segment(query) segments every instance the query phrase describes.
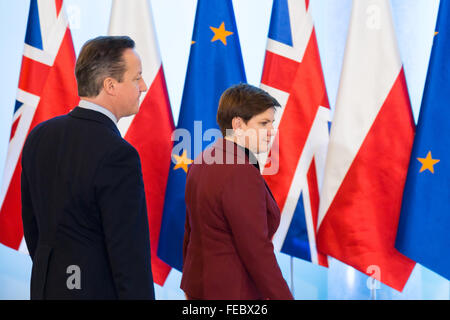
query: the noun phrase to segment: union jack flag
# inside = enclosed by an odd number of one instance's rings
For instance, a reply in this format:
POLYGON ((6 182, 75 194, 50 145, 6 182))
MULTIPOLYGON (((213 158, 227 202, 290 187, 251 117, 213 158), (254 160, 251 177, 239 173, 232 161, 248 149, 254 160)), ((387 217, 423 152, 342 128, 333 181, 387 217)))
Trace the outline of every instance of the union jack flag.
POLYGON ((261 83, 261 87, 275 97, 283 107, 276 114, 274 126, 278 130, 269 155, 270 162, 260 157, 261 164, 265 164, 263 174, 281 210, 281 222, 273 241, 275 248, 285 253, 327 267, 327 258, 316 251, 317 222, 319 203, 319 192, 323 176, 329 135, 330 110, 311 13, 308 0, 274 0, 271 17, 265 61, 261 83))
POLYGON ((30 130, 40 123, 53 117, 67 113, 72 108, 78 104, 77 88, 74 74, 75 54, 67 17, 64 12, 63 0, 31 0, 22 62, 9 145, 7 157, 0 188, 0 243, 17 250, 27 252, 25 241, 23 241, 23 229, 21 215, 21 194, 20 190, 21 162, 22 147, 30 130))

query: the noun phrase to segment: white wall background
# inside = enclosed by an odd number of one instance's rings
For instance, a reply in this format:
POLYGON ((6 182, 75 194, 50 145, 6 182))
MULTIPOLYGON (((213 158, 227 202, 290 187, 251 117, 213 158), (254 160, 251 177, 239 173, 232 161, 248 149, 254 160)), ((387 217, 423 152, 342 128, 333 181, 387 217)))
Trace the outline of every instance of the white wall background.
MULTIPOLYGON (((416 120, 420 106, 438 9, 439 0, 391 0, 396 31, 414 115, 416 120)), ((178 118, 197 0, 150 0, 152 6, 169 96, 176 124, 178 118)), ((30 0, 0 0, 0 178, 2 174, 9 138, 13 110, 19 74, 30 0)), ((293 284, 295 299, 370 299, 372 294, 367 285, 367 276, 333 259, 328 269, 297 259, 290 260, 285 254, 276 254, 284 275, 289 284, 293 284)), ((351 0, 310 0, 330 103, 334 109, 351 7, 351 0)), ((233 0, 234 7, 248 83, 258 86, 261 77, 272 4, 272 0, 233 0)), ((107 33, 112 0, 64 0, 70 22, 75 49, 77 56, 83 43, 93 37, 107 33)), ((0 245, 0 299, 28 299, 31 262, 29 257, 0 245)), ((376 291, 378 299, 449 299, 449 282, 426 268, 417 265, 403 292, 399 293, 383 285, 376 291)), ((156 286, 157 299, 183 299, 184 295, 179 288, 180 272, 172 271, 164 287, 156 286)))

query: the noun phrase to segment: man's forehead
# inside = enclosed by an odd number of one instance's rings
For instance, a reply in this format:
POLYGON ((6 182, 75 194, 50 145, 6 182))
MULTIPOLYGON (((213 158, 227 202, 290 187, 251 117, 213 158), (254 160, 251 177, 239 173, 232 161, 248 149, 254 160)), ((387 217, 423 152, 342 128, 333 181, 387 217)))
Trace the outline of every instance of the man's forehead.
POLYGON ((139 56, 135 50, 130 48, 129 48, 124 51, 123 56, 124 61, 127 66, 127 68, 131 68, 136 69, 136 72, 142 72, 141 60, 139 56))

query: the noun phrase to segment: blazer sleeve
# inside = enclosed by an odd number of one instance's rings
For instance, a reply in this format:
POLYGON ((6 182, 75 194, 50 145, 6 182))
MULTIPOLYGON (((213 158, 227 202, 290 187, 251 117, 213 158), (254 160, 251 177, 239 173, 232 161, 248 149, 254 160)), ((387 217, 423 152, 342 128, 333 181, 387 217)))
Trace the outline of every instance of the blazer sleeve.
POLYGON ((97 204, 99 206, 108 254, 115 284, 119 299, 154 299, 154 291, 151 267, 149 230, 143 180, 139 156, 137 152, 131 145, 124 143, 110 153, 99 168, 94 180, 94 185, 97 204))
POLYGON ((29 190, 29 184, 24 169, 22 169, 21 178, 21 193, 22 215, 22 220, 23 226, 24 236, 29 253, 32 260, 34 260, 39 234, 35 215, 33 209, 31 198, 29 190))
POLYGON ((265 299, 277 299, 284 300, 293 299, 292 295, 282 274, 275 257, 273 244, 268 234, 266 198, 266 189, 262 178, 257 170, 249 165, 237 165, 233 171, 224 187, 222 194, 222 204, 226 218, 230 226, 238 253, 246 269, 265 299))

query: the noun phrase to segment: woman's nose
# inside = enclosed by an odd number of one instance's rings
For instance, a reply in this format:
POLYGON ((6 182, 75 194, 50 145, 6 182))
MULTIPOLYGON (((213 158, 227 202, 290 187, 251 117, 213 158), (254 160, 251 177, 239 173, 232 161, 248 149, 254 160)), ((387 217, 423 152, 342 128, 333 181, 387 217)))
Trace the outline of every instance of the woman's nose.
POLYGON ((269 124, 267 129, 268 131, 268 136, 271 137, 275 135, 275 129, 273 125, 273 123, 269 124))

